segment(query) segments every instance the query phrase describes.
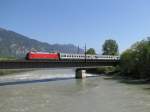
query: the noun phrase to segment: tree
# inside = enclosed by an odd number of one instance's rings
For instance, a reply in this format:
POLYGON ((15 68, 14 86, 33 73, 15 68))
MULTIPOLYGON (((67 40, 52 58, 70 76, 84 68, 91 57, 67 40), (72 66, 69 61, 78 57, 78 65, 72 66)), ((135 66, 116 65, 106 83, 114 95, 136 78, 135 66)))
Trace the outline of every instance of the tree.
POLYGON ((93 48, 89 48, 86 53, 87 54, 96 54, 94 49, 93 48))
POLYGON ((103 50, 102 48, 103 52, 103 55, 118 55, 119 51, 118 50, 118 45, 116 41, 111 39, 108 39, 107 41, 106 39, 103 45, 103 50))
POLYGON ((121 73, 127 75, 127 73, 130 77, 137 78, 150 79, 150 68, 149 70, 150 64, 150 42, 149 38, 146 39, 139 42, 137 42, 131 46, 131 48, 122 53, 121 58, 120 56, 121 62, 120 66, 121 70, 121 73))

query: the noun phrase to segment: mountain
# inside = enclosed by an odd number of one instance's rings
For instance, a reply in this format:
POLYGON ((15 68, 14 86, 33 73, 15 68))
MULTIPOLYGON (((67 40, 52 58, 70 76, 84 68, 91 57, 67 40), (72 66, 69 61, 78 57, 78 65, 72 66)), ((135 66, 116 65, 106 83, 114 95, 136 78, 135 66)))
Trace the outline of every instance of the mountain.
POLYGON ((45 42, 41 42, 34 39, 32 39, 23 35, 20 34, 13 31, 5 30, 7 29, 0 28, 0 57, 25 57, 26 53, 29 51, 33 50, 45 52, 55 52, 53 51, 57 52, 70 53, 77 53, 78 51, 83 54, 84 50, 79 48, 71 44, 64 44, 66 45, 58 44, 50 44, 45 42))

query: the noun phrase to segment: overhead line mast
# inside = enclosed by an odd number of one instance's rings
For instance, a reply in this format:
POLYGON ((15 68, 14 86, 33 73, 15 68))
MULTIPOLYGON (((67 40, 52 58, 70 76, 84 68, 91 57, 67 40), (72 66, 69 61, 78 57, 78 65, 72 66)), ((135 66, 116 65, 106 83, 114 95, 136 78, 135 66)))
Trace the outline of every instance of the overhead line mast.
POLYGON ((86 62, 86 42, 85 44, 85 64, 86 62))

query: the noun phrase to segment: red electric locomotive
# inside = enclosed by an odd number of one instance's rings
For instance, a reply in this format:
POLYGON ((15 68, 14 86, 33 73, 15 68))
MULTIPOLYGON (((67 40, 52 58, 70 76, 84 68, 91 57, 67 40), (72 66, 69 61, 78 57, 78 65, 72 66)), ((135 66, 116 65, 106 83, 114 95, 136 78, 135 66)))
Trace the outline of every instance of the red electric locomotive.
POLYGON ((42 59, 55 60, 59 60, 60 58, 60 57, 59 53, 55 53, 43 52, 42 52, 31 51, 27 53, 26 58, 27 60, 31 60, 42 59))

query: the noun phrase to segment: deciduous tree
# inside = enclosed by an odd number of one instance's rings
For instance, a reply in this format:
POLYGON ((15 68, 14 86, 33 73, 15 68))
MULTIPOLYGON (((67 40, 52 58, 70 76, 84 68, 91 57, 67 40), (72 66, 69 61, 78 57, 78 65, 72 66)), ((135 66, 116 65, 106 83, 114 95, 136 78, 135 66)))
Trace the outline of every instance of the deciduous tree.
POLYGON ((118 55, 119 51, 118 50, 118 45, 116 41, 111 39, 107 39, 109 40, 105 40, 105 42, 104 42, 102 50, 103 50, 103 55, 118 55))
POLYGON ((89 48, 86 53, 87 54, 96 54, 95 50, 93 48, 89 48))

